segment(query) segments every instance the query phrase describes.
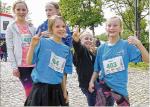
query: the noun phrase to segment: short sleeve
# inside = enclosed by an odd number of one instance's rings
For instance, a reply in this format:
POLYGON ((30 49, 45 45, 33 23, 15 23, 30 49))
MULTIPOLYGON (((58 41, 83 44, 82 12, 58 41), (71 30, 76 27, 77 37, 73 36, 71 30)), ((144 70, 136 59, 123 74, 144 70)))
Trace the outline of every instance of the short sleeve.
POLYGON ((70 50, 68 56, 67 54, 66 62, 64 70, 64 72, 68 74, 72 74, 72 72, 73 60, 71 51, 70 50))
POLYGON ((129 57, 129 62, 135 62, 135 63, 143 61, 142 60, 142 58, 140 50, 134 45, 130 44, 128 44, 128 48, 127 49, 129 57))

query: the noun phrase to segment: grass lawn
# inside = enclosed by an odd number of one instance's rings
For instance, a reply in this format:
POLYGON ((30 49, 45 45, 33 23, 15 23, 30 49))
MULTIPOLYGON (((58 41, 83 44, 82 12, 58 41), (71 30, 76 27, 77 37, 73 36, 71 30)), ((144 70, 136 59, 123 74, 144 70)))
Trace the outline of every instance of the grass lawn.
POLYGON ((135 68, 143 70, 148 70, 149 68, 149 64, 142 62, 138 63, 134 64, 136 63, 131 63, 129 64, 129 68, 135 68))

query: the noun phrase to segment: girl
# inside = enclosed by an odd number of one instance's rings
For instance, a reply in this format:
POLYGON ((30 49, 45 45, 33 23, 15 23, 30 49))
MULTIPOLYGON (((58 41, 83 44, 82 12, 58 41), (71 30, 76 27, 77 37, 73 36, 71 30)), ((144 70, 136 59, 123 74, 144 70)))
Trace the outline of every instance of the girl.
POLYGON ((72 73, 72 55, 70 50, 69 47, 63 44, 62 41, 63 36, 66 34, 66 25, 62 17, 60 16, 53 16, 48 20, 49 22, 49 29, 51 33, 52 31, 52 37, 48 38, 41 38, 38 36, 33 37, 30 47, 27 57, 27 62, 30 64, 36 64, 35 68, 33 70, 32 74, 31 74, 33 82, 33 87, 31 92, 25 103, 26 106, 64 106, 66 102, 65 101, 67 95, 66 88, 66 74, 68 73, 72 73))
POLYGON ((23 1, 19 0, 15 2, 12 8, 13 8, 13 11, 16 17, 14 22, 8 26, 6 33, 6 40, 8 55, 8 59, 11 63, 13 71, 13 75, 19 78, 20 78, 21 81, 25 89, 26 95, 27 96, 29 95, 32 85, 32 80, 30 76, 31 72, 33 68, 33 65, 28 65, 26 62, 26 55, 29 47, 30 41, 31 43, 31 39, 35 33, 35 28, 30 24, 26 21, 26 17, 28 13, 28 9, 27 4, 23 1))
POLYGON ((100 80, 100 84, 99 89, 97 92, 96 105, 99 106, 113 106, 115 100, 118 106, 130 106, 127 89, 128 73, 128 63, 130 62, 134 62, 136 63, 141 61, 148 62, 149 62, 149 56, 147 51, 142 44, 136 37, 132 36, 128 37, 128 41, 120 39, 120 35, 122 30, 122 23, 120 18, 116 17, 112 17, 107 21, 106 26, 106 30, 108 34, 108 42, 105 43, 100 46, 97 51, 97 54, 94 67, 94 72, 90 81, 89 86, 89 91, 92 92, 94 87, 94 82, 100 71, 101 71, 100 80))
MULTIPOLYGON (((55 2, 50 2, 46 3, 45 9, 47 17, 48 18, 52 17, 51 16, 55 15, 59 15, 60 16, 61 15, 59 9, 59 5, 55 2)), ((72 45, 72 36, 71 38, 72 34, 70 31, 68 26, 66 27, 67 33, 68 34, 64 35, 64 37, 62 38, 63 44, 64 42, 67 46, 71 47, 72 45)), ((41 24, 38 28, 36 32, 36 33, 41 32, 42 32, 42 35, 49 35, 48 28, 48 19, 46 21, 43 21, 45 22, 41 24)))
POLYGON ((95 104, 96 99, 96 95, 95 91, 91 93, 88 91, 89 83, 90 80, 93 72, 94 70, 95 53, 95 49, 93 52, 93 48, 95 48, 93 41, 93 37, 91 33, 86 31, 81 34, 81 35, 79 34, 78 29, 73 34, 73 45, 75 52, 74 51, 74 56, 73 60, 75 67, 76 65, 76 69, 78 76, 79 86, 81 89, 81 90, 85 95, 87 99, 88 105, 90 106, 94 106, 95 104))

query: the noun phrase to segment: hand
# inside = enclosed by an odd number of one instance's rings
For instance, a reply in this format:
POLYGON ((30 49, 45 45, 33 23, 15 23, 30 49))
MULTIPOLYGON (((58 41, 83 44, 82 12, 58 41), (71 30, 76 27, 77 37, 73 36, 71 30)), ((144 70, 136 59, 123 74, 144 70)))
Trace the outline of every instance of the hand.
POLYGON ((78 42, 80 38, 79 29, 77 25, 73 28, 73 36, 72 36, 74 41, 78 42))
POLYGON ((111 92, 112 96, 114 97, 116 101, 119 101, 122 97, 122 96, 114 92, 111 92))
POLYGON ((69 101, 68 95, 67 91, 64 91, 63 94, 65 101, 65 103, 68 103, 69 101))
POLYGON ((91 47, 90 50, 93 54, 95 54, 97 49, 96 47, 91 47))
POLYGON ((40 38, 39 35, 35 35, 32 39, 31 44, 31 46, 35 47, 39 42, 40 38))
POLYGON ((18 69, 14 69, 13 72, 13 76, 15 76, 19 78, 20 77, 20 73, 18 69))
POLYGON ((50 32, 46 31, 42 32, 41 31, 41 36, 51 37, 52 36, 50 32))
POLYGON ((88 87, 89 92, 92 92, 90 93, 94 92, 94 83, 92 82, 89 83, 89 89, 88 87))
POLYGON ((97 49, 94 43, 93 43, 90 48, 90 51, 95 54, 97 49))
POLYGON ((129 36, 128 38, 128 42, 129 44, 133 44, 137 46, 139 46, 141 43, 140 39, 139 41, 138 38, 135 36, 129 36))

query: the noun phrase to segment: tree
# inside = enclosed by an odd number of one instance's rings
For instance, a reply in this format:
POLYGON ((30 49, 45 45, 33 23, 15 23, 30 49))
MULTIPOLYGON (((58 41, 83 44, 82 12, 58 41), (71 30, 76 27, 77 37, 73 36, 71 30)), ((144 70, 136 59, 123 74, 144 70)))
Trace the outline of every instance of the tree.
POLYGON ((4 2, 0 1, 0 13, 4 13, 11 14, 11 6, 8 6, 7 3, 2 3, 4 2))
MULTIPOLYGON (((135 1, 134 3, 135 0, 110 0, 112 1, 108 0, 105 0, 105 3, 107 3, 107 6, 111 8, 116 13, 122 17, 125 27, 130 30, 130 31, 134 33, 135 29, 135 7, 134 9, 135 5, 135 1)), ((148 8, 149 1, 147 0, 136 0, 138 1, 137 5, 138 4, 137 10, 138 9, 137 13, 139 29, 139 33, 140 33, 141 27, 142 26, 140 26, 143 19, 147 16, 148 16, 149 13, 148 8)))
POLYGON ((108 37, 106 33, 103 33, 99 35, 98 34, 97 38, 102 41, 107 41, 108 39, 108 37))
POLYGON ((69 23, 72 26, 76 25, 76 24, 80 26, 81 28, 85 28, 90 27, 94 34, 94 27, 97 26, 97 25, 102 23, 104 19, 103 17, 104 17, 102 10, 102 4, 101 0, 60 0, 60 7, 62 15, 69 23))

